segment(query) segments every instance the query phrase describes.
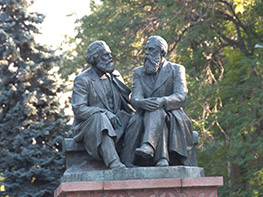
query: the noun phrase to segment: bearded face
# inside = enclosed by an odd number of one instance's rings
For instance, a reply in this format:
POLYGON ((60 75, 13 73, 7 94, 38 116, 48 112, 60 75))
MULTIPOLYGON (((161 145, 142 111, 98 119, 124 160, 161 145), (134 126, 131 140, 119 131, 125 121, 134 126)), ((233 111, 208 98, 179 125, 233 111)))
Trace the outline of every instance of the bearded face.
POLYGON ((146 46, 146 53, 144 61, 144 72, 147 74, 153 74, 157 72, 159 68, 162 61, 161 52, 161 48, 158 46, 156 46, 156 43, 152 42, 148 42, 146 46))
POLYGON ((108 46, 102 46, 98 52, 98 61, 96 66, 98 70, 99 70, 103 73, 112 73, 114 70, 113 61, 112 59, 111 52, 108 46))
POLYGON ((98 69, 104 73, 112 73, 114 70, 113 62, 112 60, 104 61, 103 60, 99 60, 99 61, 96 66, 98 69))
POLYGON ((145 56, 144 63, 144 72, 147 74, 153 74, 158 71, 161 61, 161 57, 160 56, 158 57, 159 56, 155 57, 151 56, 147 55, 149 56, 145 56))

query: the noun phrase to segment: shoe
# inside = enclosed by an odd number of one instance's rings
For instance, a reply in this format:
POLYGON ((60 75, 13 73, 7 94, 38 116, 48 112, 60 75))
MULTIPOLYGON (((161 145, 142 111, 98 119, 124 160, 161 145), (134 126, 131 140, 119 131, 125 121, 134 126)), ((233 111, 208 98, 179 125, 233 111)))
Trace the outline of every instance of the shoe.
POLYGON ((136 148, 135 153, 140 156, 144 157, 146 159, 152 158, 154 154, 154 149, 148 144, 143 144, 140 148, 136 148))
POLYGON ((126 168, 126 166, 118 160, 114 160, 109 166, 109 169, 117 169, 126 168))
POLYGON ((169 164, 167 160, 168 159, 160 159, 156 164, 156 166, 162 167, 166 167, 170 165, 169 164))
POLYGON ((137 167, 137 166, 130 162, 126 162, 126 164, 124 161, 124 165, 128 168, 133 168, 137 167))

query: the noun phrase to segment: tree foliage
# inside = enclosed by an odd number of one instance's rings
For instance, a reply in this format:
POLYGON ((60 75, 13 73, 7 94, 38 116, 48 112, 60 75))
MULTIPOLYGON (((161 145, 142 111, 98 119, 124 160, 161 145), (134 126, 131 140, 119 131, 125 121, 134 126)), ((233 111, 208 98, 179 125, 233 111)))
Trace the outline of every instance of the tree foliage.
POLYGON ((58 184, 64 168, 64 157, 61 152, 61 144, 64 134, 67 130, 67 125, 68 117, 65 116, 59 102, 59 94, 63 92, 62 81, 57 73, 56 67, 59 59, 52 54, 48 49, 34 42, 34 34, 39 33, 35 25, 43 21, 44 16, 37 13, 27 13, 27 7, 33 2, 25 0, 0 0, 0 93, 0 150, 1 154, 0 159, 0 180, 5 189, 2 191, 1 196, 53 196, 53 193, 58 184))
POLYGON ((199 131, 201 139, 201 143, 198 154, 199 166, 203 166, 207 175, 224 175, 225 186, 220 189, 220 196, 260 196, 263 192, 262 182, 263 178, 263 139, 262 132, 263 128, 262 99, 263 71, 262 67, 263 43, 263 3, 259 0, 204 0, 200 1, 190 0, 102 0, 102 5, 96 5, 93 0, 91 4, 93 14, 85 16, 76 22, 77 36, 67 41, 75 48, 66 54, 61 72, 66 76, 80 68, 86 67, 84 59, 88 44, 95 40, 101 39, 106 41, 112 50, 116 66, 124 76, 127 83, 131 84, 131 74, 134 68, 143 64, 144 49, 147 38, 152 35, 159 35, 164 37, 169 45, 168 60, 182 64, 187 68, 189 93, 188 102, 185 109, 192 118, 195 129, 199 131))

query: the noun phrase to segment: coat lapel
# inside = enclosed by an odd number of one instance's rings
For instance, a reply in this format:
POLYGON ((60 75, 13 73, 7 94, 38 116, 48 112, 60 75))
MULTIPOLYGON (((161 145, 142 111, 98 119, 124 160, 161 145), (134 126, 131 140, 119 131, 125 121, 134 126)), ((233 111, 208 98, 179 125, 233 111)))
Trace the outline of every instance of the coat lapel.
POLYGON ((161 87, 170 76, 171 73, 169 68, 168 63, 166 60, 163 65, 162 69, 161 69, 156 81, 154 86, 153 90, 152 94, 153 93, 160 87, 161 87))
POLYGON ((110 110, 106 97, 106 94, 105 96, 103 88, 102 86, 100 78, 95 71, 91 69, 92 71, 90 77, 91 81, 92 79, 92 84, 98 96, 107 109, 110 110))
POLYGON ((148 95, 151 95, 153 90, 154 84, 152 80, 152 76, 149 75, 144 73, 145 72, 142 72, 141 83, 142 83, 142 87, 144 87, 146 91, 147 93, 148 91, 148 95))
POLYGON ((120 97, 124 110, 129 113, 134 112, 134 110, 135 109, 131 108, 130 104, 130 100, 129 98, 131 91, 122 81, 118 79, 118 76, 114 75, 113 80, 113 85, 115 85, 118 90, 119 91, 115 91, 117 92, 113 94, 116 95, 117 93, 120 97))
POLYGON ((113 82, 118 88, 121 93, 128 97, 129 97, 130 93, 131 93, 131 91, 123 82, 118 79, 118 76, 114 75, 113 74, 113 79, 112 77, 113 82))

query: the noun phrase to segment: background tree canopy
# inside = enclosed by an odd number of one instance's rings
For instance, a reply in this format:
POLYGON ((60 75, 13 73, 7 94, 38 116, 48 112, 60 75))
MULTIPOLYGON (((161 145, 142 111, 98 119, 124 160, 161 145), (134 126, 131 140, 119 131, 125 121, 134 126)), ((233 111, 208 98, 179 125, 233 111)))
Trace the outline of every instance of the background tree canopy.
POLYGON ((219 191, 219 196, 260 196, 263 192, 263 99, 263 71, 262 67, 263 43, 263 2, 259 0, 204 0, 200 1, 190 0, 102 0, 102 5, 96 5, 95 1, 91 2, 93 14, 84 17, 77 21, 77 34, 75 38, 69 39, 67 43, 75 47, 65 55, 63 67, 61 67, 61 72, 65 77, 74 72, 79 68, 83 69, 87 67, 84 58, 88 46, 92 41, 100 39, 105 40, 111 48, 116 68, 123 74, 127 84, 131 86, 131 74, 134 68, 143 64, 144 49, 147 38, 152 35, 159 35, 165 38, 169 45, 168 60, 184 65, 187 71, 189 94, 185 110, 191 117, 195 128, 200 134, 200 145, 198 153, 198 165, 204 167, 207 176, 223 175, 225 184, 219 191))

